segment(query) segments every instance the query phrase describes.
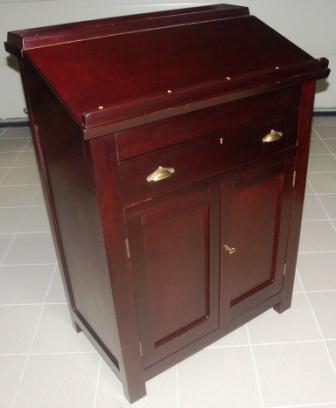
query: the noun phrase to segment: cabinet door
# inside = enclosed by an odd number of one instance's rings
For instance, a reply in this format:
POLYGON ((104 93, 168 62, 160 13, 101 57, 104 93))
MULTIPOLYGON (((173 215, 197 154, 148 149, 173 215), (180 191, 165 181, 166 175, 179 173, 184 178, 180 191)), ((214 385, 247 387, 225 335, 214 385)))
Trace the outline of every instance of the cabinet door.
POLYGON ((293 172, 293 159, 287 160, 273 160, 272 163, 258 165, 239 172, 236 176, 221 185, 221 323, 223 324, 246 312, 273 295, 282 290, 285 267, 286 247, 290 218, 293 172))
POLYGON ((139 206, 126 215, 130 249, 130 259, 134 284, 141 344, 144 366, 147 367, 218 327, 219 323, 219 190, 209 189, 185 193, 169 198, 164 198, 139 206))

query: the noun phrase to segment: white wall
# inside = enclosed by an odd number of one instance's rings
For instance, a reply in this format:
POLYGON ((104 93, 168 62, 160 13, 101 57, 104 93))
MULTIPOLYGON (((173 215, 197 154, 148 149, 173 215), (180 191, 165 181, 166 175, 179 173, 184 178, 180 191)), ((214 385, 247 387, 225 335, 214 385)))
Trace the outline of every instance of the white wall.
MULTIPOLYGON (((333 71, 327 83, 321 83, 320 88, 328 88, 323 92, 318 92, 316 99, 316 109, 336 109, 336 26, 334 22, 336 14, 336 0, 233 0, 232 3, 249 6, 251 12, 311 54, 316 57, 325 56, 330 59, 330 64, 333 71)), ((140 1, 130 0, 0 0, 0 38, 5 41, 7 31, 12 30, 54 24, 120 15, 205 4, 220 3, 225 1, 207 0, 199 2, 188 0, 181 2, 170 0, 165 0, 161 3, 154 0, 140 1)), ((0 47, 0 119, 23 117, 25 104, 18 72, 12 67, 13 61, 8 59, 8 55, 2 47, 0 47)))

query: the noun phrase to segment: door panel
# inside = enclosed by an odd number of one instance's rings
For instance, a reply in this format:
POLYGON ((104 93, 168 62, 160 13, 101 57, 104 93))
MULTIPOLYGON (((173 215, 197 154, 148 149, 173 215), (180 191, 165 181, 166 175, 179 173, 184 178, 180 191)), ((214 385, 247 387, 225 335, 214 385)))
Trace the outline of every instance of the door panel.
POLYGON ((292 188, 293 159, 282 161, 277 161, 260 165, 242 171, 233 178, 221 184, 221 322, 224 323, 247 311, 282 289, 286 247, 289 222, 292 188))
POLYGON ((163 199, 139 206, 127 216, 131 260, 138 314, 138 321, 141 337, 144 365, 148 366, 218 327, 219 291, 218 261, 219 235, 219 205, 218 189, 205 189, 200 191, 185 193, 178 196, 163 199))

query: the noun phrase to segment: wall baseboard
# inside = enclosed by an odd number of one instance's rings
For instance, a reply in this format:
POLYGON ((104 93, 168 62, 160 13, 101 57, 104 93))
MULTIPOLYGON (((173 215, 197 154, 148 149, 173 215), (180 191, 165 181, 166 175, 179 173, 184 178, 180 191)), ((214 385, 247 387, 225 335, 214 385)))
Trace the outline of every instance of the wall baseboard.
POLYGON ((322 110, 319 110, 315 111, 313 115, 316 117, 327 116, 336 116, 336 110, 328 110, 324 111, 322 110))
POLYGON ((0 128, 15 127, 25 127, 29 126, 29 122, 27 118, 25 117, 23 118, 16 118, 4 119, 0 119, 0 128))
MULTIPOLYGON (((11 127, 25 127, 29 126, 29 121, 25 118, 21 118, 1 119, 0 117, 0 128, 11 127)), ((321 109, 322 110, 318 110, 314 111, 313 115, 314 117, 329 116, 336 116, 336 109, 329 110, 325 110, 321 109)))

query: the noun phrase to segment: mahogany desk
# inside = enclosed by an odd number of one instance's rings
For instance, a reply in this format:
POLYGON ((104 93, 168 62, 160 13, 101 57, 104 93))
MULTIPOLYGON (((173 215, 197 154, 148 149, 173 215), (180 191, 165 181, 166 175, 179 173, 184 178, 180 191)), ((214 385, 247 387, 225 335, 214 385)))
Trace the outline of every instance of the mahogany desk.
POLYGON ((123 383, 127 399, 134 401, 145 395, 145 381, 223 336, 271 307, 281 312, 290 307, 301 221, 310 137, 315 80, 329 76, 328 60, 316 60, 249 13, 248 8, 226 5, 218 5, 107 19, 9 32, 5 49, 18 56, 41 174, 74 326, 78 330, 83 330, 123 383))

